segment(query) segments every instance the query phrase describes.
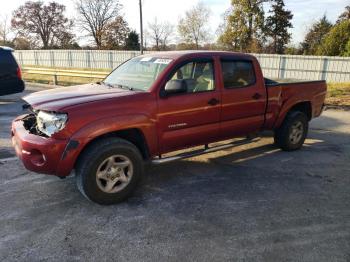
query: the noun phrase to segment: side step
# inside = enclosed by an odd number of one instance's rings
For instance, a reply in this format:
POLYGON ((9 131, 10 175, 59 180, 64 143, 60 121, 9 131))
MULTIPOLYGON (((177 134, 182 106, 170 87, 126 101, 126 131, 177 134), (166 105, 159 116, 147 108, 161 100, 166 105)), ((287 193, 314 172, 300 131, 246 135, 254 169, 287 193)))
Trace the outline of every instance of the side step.
POLYGON ((174 161, 192 157, 217 151, 229 148, 246 144, 259 141, 261 139, 258 137, 254 138, 247 138, 235 141, 232 142, 227 144, 215 146, 213 147, 208 147, 208 145, 205 145, 203 149, 196 150, 189 152, 182 153, 178 155, 162 158, 157 158, 152 160, 151 163, 157 165, 166 163, 174 161))

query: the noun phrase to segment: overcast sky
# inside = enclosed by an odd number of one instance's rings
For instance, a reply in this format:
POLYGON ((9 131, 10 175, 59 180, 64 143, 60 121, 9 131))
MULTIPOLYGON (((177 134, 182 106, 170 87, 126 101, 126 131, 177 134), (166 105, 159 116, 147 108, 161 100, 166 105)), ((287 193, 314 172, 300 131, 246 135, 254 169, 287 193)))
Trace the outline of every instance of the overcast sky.
MULTIPOLYGON (((294 16, 292 22, 294 27, 291 31, 293 36, 293 43, 297 43, 303 40, 303 38, 310 24, 326 14, 331 21, 335 22, 340 13, 344 11, 345 6, 350 5, 350 0, 285 0, 286 7, 293 12, 294 16)), ((176 24, 180 16, 189 8, 199 2, 199 0, 143 0, 144 12, 144 24, 147 28, 147 23, 153 20, 154 17, 158 17, 158 21, 167 21, 176 24)), ((213 34, 222 20, 222 14, 230 5, 231 0, 202 0, 202 2, 210 8, 212 13, 209 22, 213 34)), ((123 5, 121 12, 125 17, 130 27, 139 31, 139 25, 138 0, 122 0, 118 1, 123 5)), ((11 16, 13 10, 25 3, 25 0, 1 0, 0 16, 6 15, 11 16)), ((67 16, 71 18, 77 17, 73 0, 55 0, 58 2, 67 6, 67 16)), ((50 2, 50 0, 44 0, 44 2, 50 2)))

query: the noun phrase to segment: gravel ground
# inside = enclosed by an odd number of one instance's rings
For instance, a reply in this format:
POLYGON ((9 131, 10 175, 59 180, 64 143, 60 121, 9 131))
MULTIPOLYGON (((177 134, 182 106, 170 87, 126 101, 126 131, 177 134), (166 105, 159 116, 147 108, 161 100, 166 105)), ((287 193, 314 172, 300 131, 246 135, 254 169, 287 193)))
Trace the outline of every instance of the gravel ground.
MULTIPOLYGON (((12 159, 13 153, 9 139, 10 120, 20 113, 19 95, 0 97, 0 261, 279 261, 350 261, 350 112, 329 110, 312 122, 308 140, 302 150, 295 152, 283 152, 273 146, 271 137, 265 137, 256 143, 159 166, 149 166, 142 183, 133 197, 119 205, 104 207, 89 202, 76 190, 74 177, 61 180, 54 177, 36 174, 26 171, 18 160, 12 159)), ((27 92, 37 91, 32 86, 27 92)))

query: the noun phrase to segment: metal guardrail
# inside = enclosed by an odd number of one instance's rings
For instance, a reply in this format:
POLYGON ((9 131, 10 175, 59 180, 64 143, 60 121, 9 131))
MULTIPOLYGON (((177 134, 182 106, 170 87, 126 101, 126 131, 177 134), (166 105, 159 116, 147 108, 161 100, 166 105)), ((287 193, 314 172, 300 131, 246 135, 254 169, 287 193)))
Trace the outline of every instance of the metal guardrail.
POLYGON ((104 79, 109 73, 110 72, 93 71, 75 70, 63 69, 49 68, 27 67, 23 67, 22 69, 23 73, 30 74, 45 75, 52 76, 53 84, 57 85, 59 76, 78 77, 85 78, 104 79))

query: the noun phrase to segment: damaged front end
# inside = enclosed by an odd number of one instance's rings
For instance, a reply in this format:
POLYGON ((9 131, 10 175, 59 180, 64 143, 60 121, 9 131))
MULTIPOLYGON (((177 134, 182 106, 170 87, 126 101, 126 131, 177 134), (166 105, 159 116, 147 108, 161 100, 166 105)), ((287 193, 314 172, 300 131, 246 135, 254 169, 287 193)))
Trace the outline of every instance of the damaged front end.
POLYGON ((37 135, 39 136, 48 137, 47 135, 42 132, 38 129, 37 120, 37 116, 33 113, 32 113, 25 116, 21 119, 23 121, 23 125, 26 130, 31 134, 37 135))
POLYGON ((27 114, 20 116, 13 121, 11 131, 12 141, 16 154, 22 161, 24 165, 28 170, 39 173, 54 175, 60 177, 64 177, 68 175, 72 169, 74 163, 70 163, 70 158, 62 158, 69 153, 66 149, 70 143, 69 135, 65 132, 56 135, 52 135, 65 127, 61 124, 67 121, 62 122, 61 118, 57 117, 57 113, 32 109, 31 107, 27 107, 25 112, 27 114), (61 122, 56 123, 57 120, 61 122))
POLYGON ((27 113, 24 117, 20 119, 23 123, 24 128, 31 134, 47 137, 45 134, 38 129, 37 120, 37 111, 33 110, 33 109, 30 104, 25 103, 25 104, 22 105, 23 111, 27 113))
POLYGON ((29 133, 45 137, 50 137, 54 134, 62 130, 66 125, 68 119, 68 115, 66 113, 50 112, 51 111, 37 110, 33 109, 30 105, 26 104, 23 107, 24 110, 29 111, 29 113, 21 119, 23 122, 24 127, 29 133))

